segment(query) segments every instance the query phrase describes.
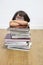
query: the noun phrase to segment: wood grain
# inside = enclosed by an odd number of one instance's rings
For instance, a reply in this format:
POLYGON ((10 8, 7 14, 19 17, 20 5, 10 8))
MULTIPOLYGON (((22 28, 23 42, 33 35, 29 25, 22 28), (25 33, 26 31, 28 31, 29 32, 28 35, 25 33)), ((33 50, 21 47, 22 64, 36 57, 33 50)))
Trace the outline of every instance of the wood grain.
POLYGON ((31 36, 32 42, 32 46, 31 50, 27 52, 25 51, 21 51, 13 50, 9 50, 3 47, 4 43, 4 39, 5 35, 9 32, 7 30, 1 29, 0 30, 0 65, 43 65, 43 30, 31 30, 31 36))

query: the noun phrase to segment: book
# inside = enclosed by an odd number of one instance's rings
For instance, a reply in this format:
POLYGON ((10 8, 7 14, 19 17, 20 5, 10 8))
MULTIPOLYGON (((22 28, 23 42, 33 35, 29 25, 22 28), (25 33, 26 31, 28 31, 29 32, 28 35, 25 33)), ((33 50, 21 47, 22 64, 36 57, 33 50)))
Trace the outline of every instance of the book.
POLYGON ((10 27, 6 30, 13 31, 26 31, 24 32, 31 30, 28 28, 10 28, 10 27))
POLYGON ((25 51, 29 51, 30 49, 18 48, 16 48, 12 47, 12 48, 7 46, 7 49, 14 50, 25 51))
POLYGON ((5 38, 5 42, 13 42, 17 41, 15 42, 20 41, 25 41, 23 42, 29 41, 32 39, 30 38, 12 38, 11 34, 7 34, 5 38))
POLYGON ((20 35, 12 34, 12 38, 30 38, 32 36, 28 35, 20 35))
POLYGON ((20 47, 21 46, 17 47, 8 45, 7 48, 12 50, 16 50, 25 51, 29 51, 32 46, 32 43, 30 41, 29 44, 30 45, 23 47, 22 46, 20 47))
POLYGON ((17 34, 22 35, 26 35, 30 34, 30 31, 25 32, 27 31, 10 31, 11 34, 17 34))
POLYGON ((26 42, 6 42, 5 45, 15 46, 19 47, 20 45, 22 47, 23 45, 23 47, 28 45, 28 43, 26 42))
POLYGON ((29 50, 29 46, 23 47, 13 47, 15 46, 11 47, 13 46, 8 46, 8 48, 10 48, 17 49, 15 48, 20 49, 24 49, 27 50, 25 49, 29 50))

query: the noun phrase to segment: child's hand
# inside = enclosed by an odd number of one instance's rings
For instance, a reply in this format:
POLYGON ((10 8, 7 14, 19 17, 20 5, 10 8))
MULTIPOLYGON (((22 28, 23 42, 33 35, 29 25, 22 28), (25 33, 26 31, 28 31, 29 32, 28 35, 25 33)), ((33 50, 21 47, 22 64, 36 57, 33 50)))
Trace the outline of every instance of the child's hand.
POLYGON ((9 25, 12 27, 18 26, 20 24, 16 23, 18 22, 10 21, 9 25))

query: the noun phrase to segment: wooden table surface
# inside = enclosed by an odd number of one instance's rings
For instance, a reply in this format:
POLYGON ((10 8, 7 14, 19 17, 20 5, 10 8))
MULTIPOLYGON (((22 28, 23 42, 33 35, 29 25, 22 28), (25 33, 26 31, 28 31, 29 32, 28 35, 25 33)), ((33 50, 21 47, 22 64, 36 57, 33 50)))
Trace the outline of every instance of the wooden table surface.
POLYGON ((43 65, 43 30, 31 30, 31 36, 32 42, 32 46, 31 50, 26 52, 27 51, 21 51, 13 50, 9 50, 3 47, 4 43, 4 38, 7 33, 10 33, 6 30, 2 29, 0 29, 0 65, 43 65))

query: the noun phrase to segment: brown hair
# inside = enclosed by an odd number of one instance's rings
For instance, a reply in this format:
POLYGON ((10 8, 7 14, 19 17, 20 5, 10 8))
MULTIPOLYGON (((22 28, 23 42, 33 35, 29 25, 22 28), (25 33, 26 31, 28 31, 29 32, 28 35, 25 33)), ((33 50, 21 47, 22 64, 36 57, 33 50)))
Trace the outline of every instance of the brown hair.
POLYGON ((30 19, 28 15, 26 15, 28 14, 23 11, 17 11, 14 15, 12 19, 12 20, 16 20, 16 17, 19 13, 19 16, 23 16, 24 17, 24 21, 30 22, 30 19))

